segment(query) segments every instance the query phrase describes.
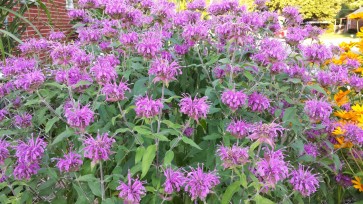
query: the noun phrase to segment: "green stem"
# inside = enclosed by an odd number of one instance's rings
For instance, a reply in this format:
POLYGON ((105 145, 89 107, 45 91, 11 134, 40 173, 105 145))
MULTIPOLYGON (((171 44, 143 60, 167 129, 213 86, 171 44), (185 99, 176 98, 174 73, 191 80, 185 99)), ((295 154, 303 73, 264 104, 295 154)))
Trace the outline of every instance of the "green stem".
POLYGON ((101 196, 103 202, 105 199, 105 191, 104 180, 103 171, 102 160, 100 163, 100 176, 101 192, 101 196))

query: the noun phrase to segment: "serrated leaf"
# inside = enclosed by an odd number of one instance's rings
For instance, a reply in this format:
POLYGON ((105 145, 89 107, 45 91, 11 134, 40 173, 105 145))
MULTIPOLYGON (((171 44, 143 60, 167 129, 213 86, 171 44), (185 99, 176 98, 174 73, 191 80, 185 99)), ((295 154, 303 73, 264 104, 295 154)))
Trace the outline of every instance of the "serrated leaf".
POLYGON ((203 140, 215 140, 220 138, 223 136, 221 134, 213 133, 210 135, 206 135, 208 136, 203 137, 203 140))
POLYGON ((48 133, 54 124, 55 122, 59 121, 59 118, 57 117, 55 117, 49 120, 48 121, 46 124, 45 128, 45 132, 48 133))
POLYGON ((76 180, 82 182, 88 182, 92 181, 90 182, 96 181, 99 179, 97 178, 92 174, 86 174, 88 175, 84 175, 77 178, 76 180))
POLYGON ((142 173, 141 178, 142 178, 147 174, 154 159, 156 155, 156 149, 157 151, 156 145, 149 145, 146 150, 142 159, 142 173))
POLYGON ((182 127, 180 126, 182 125, 176 124, 168 120, 164 120, 161 122, 165 124, 169 127, 175 129, 179 129, 182 127))
POLYGON ((235 181, 235 182, 228 186, 224 194, 223 194, 221 203, 224 204, 229 204, 231 199, 232 199, 233 195, 240 189, 240 181, 235 181))
POLYGON ((202 150, 194 141, 184 136, 183 135, 182 140, 183 142, 192 146, 200 150, 202 150))
POLYGON ((93 194, 99 197, 101 197, 101 185, 99 181, 90 181, 89 180, 88 185, 91 190, 93 194))
POLYGON ((165 154, 164 161, 164 165, 167 166, 171 164, 171 162, 174 158, 174 152, 172 150, 168 150, 165 154))

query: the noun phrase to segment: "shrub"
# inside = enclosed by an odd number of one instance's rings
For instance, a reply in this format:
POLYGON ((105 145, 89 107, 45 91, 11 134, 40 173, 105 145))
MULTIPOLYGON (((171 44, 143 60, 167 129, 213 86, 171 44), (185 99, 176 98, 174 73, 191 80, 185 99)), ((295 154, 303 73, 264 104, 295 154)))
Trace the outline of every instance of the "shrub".
POLYGON ((201 201, 208 203, 267 203, 342 202, 347 196, 359 201, 357 190, 350 188, 353 175, 355 187, 361 187, 358 166, 362 132, 360 121, 361 105, 350 107, 348 94, 352 94, 352 105, 360 96, 361 78, 351 72, 360 67, 362 61, 350 59, 353 55, 345 53, 338 47, 322 45, 318 40, 321 29, 310 26, 300 26, 302 18, 296 8, 290 7, 282 11, 287 20, 280 24, 277 13, 266 11, 260 0, 255 11, 250 11, 233 0, 214 3, 206 8, 203 2, 198 0, 186 6, 189 10, 175 12, 173 3, 162 1, 115 0, 104 3, 91 0, 79 0, 80 9, 69 11, 79 35, 75 42, 62 42, 62 34, 51 34, 51 39, 32 39, 20 45, 21 56, 8 58, 0 67, 5 78, 0 90, 0 126, 1 198, 4 203, 22 201, 30 203, 44 202, 59 203, 118 203, 122 200, 126 203, 197 203, 201 201), (289 28, 285 40, 274 37, 283 25, 289 28), (345 88, 349 80, 354 81, 349 91, 345 88), (308 37, 311 44, 303 43, 308 37), (349 118, 352 122, 344 123, 349 118))

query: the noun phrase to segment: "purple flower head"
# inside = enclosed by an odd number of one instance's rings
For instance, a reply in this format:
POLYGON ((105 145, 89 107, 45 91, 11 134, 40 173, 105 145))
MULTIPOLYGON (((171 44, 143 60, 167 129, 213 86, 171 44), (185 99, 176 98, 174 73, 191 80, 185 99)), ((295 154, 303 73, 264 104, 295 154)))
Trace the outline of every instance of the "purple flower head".
POLYGON ((272 32, 276 32, 280 30, 281 28, 280 22, 279 20, 279 16, 276 12, 272 12, 266 11, 262 13, 262 17, 264 18, 264 23, 263 27, 264 27, 271 31, 272 32))
POLYGON ((186 127, 183 131, 183 134, 188 137, 192 136, 194 132, 194 128, 190 127, 186 127))
POLYGON ((40 71, 33 71, 33 72, 22 75, 16 80, 14 81, 14 85, 15 85, 17 89, 21 89, 26 91, 30 93, 37 89, 44 83, 45 79, 45 78, 44 74, 40 71))
POLYGON ((121 81, 118 86, 116 83, 111 84, 107 84, 102 88, 102 92, 105 96, 106 94, 106 101, 111 102, 115 102, 123 100, 127 97, 125 97, 125 92, 130 90, 127 83, 121 81))
POLYGON ((0 122, 5 119, 7 114, 8 114, 8 111, 5 109, 0 109, 0 122))
POLYGON ((304 147, 304 154, 311 156, 315 158, 319 155, 318 149, 316 145, 311 143, 307 143, 309 144, 305 144, 304 147))
POLYGON ((201 10, 199 11, 205 10, 206 5, 205 0, 193 0, 193 1, 188 3, 187 5, 187 9, 190 10, 194 11, 197 10, 201 10))
POLYGON ((82 8, 86 9, 95 8, 99 8, 101 6, 101 2, 103 1, 97 0, 79 0, 78 3, 79 7, 82 8))
POLYGON ((346 64, 349 68, 354 69, 356 69, 360 67, 361 65, 361 64, 358 60, 354 59, 347 59, 346 64))
POLYGON ((177 13, 175 17, 174 18, 174 24, 177 26, 185 26, 189 24, 194 24, 201 20, 201 13, 199 12, 187 10, 186 10, 178 13, 177 13))
POLYGON ((238 5, 238 1, 234 0, 224 0, 226 1, 217 2, 213 3, 209 6, 208 11, 211 15, 216 15, 214 16, 222 15, 228 12, 231 12, 238 8, 239 4, 238 5))
POLYGON ((219 178, 216 174, 215 172, 211 172, 205 173, 203 171, 203 167, 198 166, 196 169, 192 168, 190 172, 188 172, 186 180, 185 191, 189 193, 192 199, 193 200, 200 199, 204 201, 209 193, 210 193, 212 188, 213 188, 220 183, 219 178))
POLYGON ((87 28, 78 29, 78 36, 80 40, 80 42, 87 44, 87 43, 91 43, 96 42, 100 40, 102 36, 101 34, 102 34, 98 29, 94 29, 94 28, 87 27, 87 28))
POLYGON ((122 44, 122 45, 127 46, 134 47, 138 41, 138 33, 134 32, 129 32, 131 33, 125 33, 121 34, 119 39, 122 44))
POLYGON ((333 54, 330 48, 324 45, 323 45, 315 43, 308 46, 300 46, 300 50, 302 50, 302 53, 306 60, 313 63, 321 64, 325 62, 327 60, 332 58, 333 56, 333 54))
POLYGON ((184 55, 188 53, 190 48, 190 45, 186 44, 182 44, 182 45, 175 44, 174 47, 175 52, 180 55, 184 55))
POLYGON ((351 76, 349 82, 350 80, 350 85, 358 92, 360 92, 363 88, 363 78, 358 76, 354 74, 355 75, 351 76))
POLYGON ((137 51, 138 53, 146 58, 152 58, 158 53, 159 53, 162 47, 162 41, 160 33, 156 32, 152 32, 151 31, 147 32, 141 36, 141 40, 136 46, 137 51))
POLYGON ((174 192, 179 192, 184 184, 186 180, 186 179, 183 174, 183 173, 178 170, 175 170, 175 171, 170 167, 164 170, 164 174, 166 178, 166 180, 164 184, 165 188, 165 193, 170 194, 171 194, 174 192))
POLYGON ((354 144, 358 146, 362 146, 363 144, 363 129, 357 125, 349 123, 344 125, 343 129, 345 132, 345 134, 346 138, 354 144))
POLYGON ((206 96, 201 98, 197 98, 196 96, 193 100, 191 96, 184 94, 179 104, 180 108, 180 112, 181 112, 188 115, 190 117, 197 121, 198 121, 199 118, 206 118, 210 108, 210 104, 209 103, 206 96))
POLYGON ((309 100, 305 102, 305 106, 304 109, 305 113, 309 116, 311 120, 315 121, 315 122, 327 120, 332 112, 332 108, 330 104, 327 102, 320 100, 309 100))
POLYGON ((146 97, 140 97, 137 99, 136 100, 136 104, 135 102, 136 107, 135 109, 137 117, 151 118, 158 115, 162 112, 163 106, 161 99, 154 100, 150 97, 148 96, 144 96, 146 97))
POLYGON ((54 31, 50 32, 49 36, 49 40, 54 41, 60 41, 66 38, 65 34, 63 32, 59 32, 54 31))
POLYGON ((120 185, 115 189, 120 190, 119 197, 123 199, 126 204, 139 204, 142 196, 146 195, 146 190, 144 186, 143 187, 144 182, 141 181, 137 178, 135 179, 131 177, 131 173, 129 170, 128 175, 128 182, 126 183, 120 181, 120 185))
POLYGON ((184 27, 182 35, 182 37, 188 41, 196 42, 200 40, 205 40, 208 38, 208 34, 209 28, 207 24, 205 22, 201 21, 194 24, 189 24, 185 26, 184 27))
POLYGON ((69 125, 74 128, 78 128, 81 132, 84 132, 85 128, 94 120, 94 112, 89 108, 89 104, 82 107, 80 103, 74 103, 69 105, 71 106, 69 107, 64 106, 64 114, 67 120, 68 125, 69 125))
POLYGON ((105 55, 107 56, 102 56, 98 58, 96 63, 90 70, 93 75, 96 79, 98 83, 102 85, 103 84, 112 83, 110 82, 116 81, 117 75, 115 67, 119 64, 119 60, 113 55, 105 55))
POLYGON ((252 133, 249 137, 250 139, 259 141, 262 143, 266 143, 272 147, 276 146, 274 142, 277 137, 282 136, 284 128, 279 124, 273 123, 266 124, 262 124, 262 122, 253 124, 252 133))
POLYGON ((56 165, 61 172, 67 172, 78 171, 79 167, 83 164, 83 162, 80 155, 79 154, 72 152, 69 153, 64 155, 64 157, 59 159, 57 164, 56 165))
POLYGON ((251 109, 253 111, 257 112, 261 112, 268 109, 270 107, 270 103, 269 99, 265 96, 256 92, 255 92, 248 96, 248 105, 251 109))
POLYGON ((160 22, 163 24, 164 24, 168 21, 174 17, 175 11, 175 4, 166 0, 159 0, 158 2, 151 7, 150 14, 154 17, 155 21, 160 22))
MULTIPOLYGON (((316 26, 307 25, 306 24, 305 29, 308 34, 308 38, 313 38, 311 39, 318 40, 319 38, 319 36, 323 34, 323 30, 320 28, 316 26)), ((334 48, 332 48, 332 52, 334 53, 334 48)), ((338 45, 338 49, 340 49, 339 47, 338 45)))
POLYGON ((5 173, 3 169, 0 168, 0 183, 5 182, 7 179, 8 178, 5 173))
POLYGON ((104 161, 108 160, 110 155, 112 154, 111 148, 113 143, 116 142, 114 138, 108 136, 108 133, 100 134, 98 133, 96 139, 91 136, 89 136, 84 142, 84 147, 85 145, 84 152, 84 157, 91 159, 92 159, 93 162, 104 161))
POLYGON ((289 26, 296 25, 300 25, 298 24, 302 23, 303 18, 300 14, 299 10, 295 7, 291 6, 288 6, 284 8, 282 12, 284 17, 286 18, 285 21, 285 23, 289 26))
POLYGON ((222 94, 221 97, 221 101, 226 105, 233 111, 235 111, 239 108, 240 108, 246 104, 247 95, 242 92, 244 91, 239 91, 226 89, 222 94))
POLYGON ((218 147, 217 152, 218 156, 219 156, 223 163, 223 167, 226 168, 224 169, 229 168, 243 165, 249 162, 248 148, 242 148, 236 145, 234 145, 231 147, 226 147, 223 145, 222 145, 218 147))
POLYGON ((316 79, 317 77, 317 81, 321 86, 326 87, 330 86, 335 84, 334 77, 333 73, 328 71, 319 71, 317 74, 316 79))
POLYGON ((244 121, 240 120, 233 120, 228 126, 226 130, 233 136, 240 139, 246 137, 248 134, 252 126, 244 121))
POLYGON ((219 67, 215 67, 213 70, 213 73, 216 79, 222 79, 226 74, 225 70, 223 68, 219 67))
POLYGON ((157 58, 152 62, 151 67, 148 72, 150 76, 151 75, 155 75, 155 77, 153 80, 154 83, 161 81, 167 85, 168 87, 169 82, 175 80, 176 80, 175 76, 182 74, 182 73, 181 69, 177 62, 173 61, 174 62, 171 62, 166 59, 161 58, 157 58))
POLYGON ((290 45, 294 46, 298 44, 302 41, 306 39, 309 35, 308 31, 307 30, 300 27, 288 27, 286 36, 286 40, 290 45))
POLYGON ((14 147, 16 148, 16 154, 15 154, 18 159, 18 162, 21 163, 27 164, 32 163, 38 163, 41 159, 42 158, 47 144, 42 138, 39 137, 35 139, 33 138, 29 139, 27 142, 21 141, 19 142, 18 146, 14 147))
POLYGON ((260 8, 265 8, 266 6, 266 2, 270 1, 268 0, 255 0, 254 2, 257 7, 260 8))
POLYGON ((19 162, 14 169, 13 174, 15 178, 15 179, 20 180, 24 180, 22 179, 29 180, 30 180, 31 176, 37 174, 37 173, 40 168, 39 164, 37 163, 25 163, 19 162))
POLYGON ((296 191, 300 192, 304 197, 309 196, 316 191, 319 186, 319 181, 316 174, 312 174, 310 170, 308 169, 304 169, 304 166, 300 165, 299 164, 299 168, 292 171, 291 174, 291 178, 289 182, 293 185, 293 189, 296 191))
POLYGON ((0 139, 0 165, 4 164, 5 158, 6 160, 9 156, 9 152, 8 148, 10 145, 10 143, 9 143, 3 139, 0 139))
POLYGON ((284 160, 284 156, 281 150, 274 151, 266 149, 266 151, 264 154, 264 158, 259 160, 256 164, 257 168, 255 173, 263 182, 266 186, 267 187, 271 188, 275 188, 275 185, 280 181, 284 180, 288 176, 289 170, 287 164, 284 160))
POLYGON ((38 53, 39 53, 48 49, 49 43, 46 39, 42 38, 38 39, 32 38, 26 41, 18 46, 22 53, 26 55, 32 55, 38 53))
POLYGON ((0 84, 0 97, 3 97, 9 94, 10 94, 11 91, 15 89, 14 85, 12 81, 9 81, 3 84, 0 84))
POLYGON ((5 77, 22 75, 25 74, 30 73, 34 71, 36 66, 36 60, 32 59, 28 59, 20 57, 12 57, 6 59, 6 65, 0 62, 0 67, 2 74, 4 74, 5 77))
POLYGON ((80 9, 71 9, 73 10, 69 10, 68 15, 71 20, 81 21, 86 22, 88 22, 90 18, 87 13, 86 10, 80 9))
POLYGON ((261 63, 263 65, 268 65, 269 63, 280 62, 284 61, 288 56, 288 54, 285 47, 279 40, 275 39, 266 38, 262 40, 260 47, 260 51, 253 55, 252 58, 257 61, 261 63))
POLYGON ((32 115, 28 114, 29 113, 25 113, 20 115, 15 115, 14 118, 14 125, 22 128, 26 128, 31 126, 32 124, 32 115))
POLYGON ((344 187, 348 187, 352 186, 352 184, 351 180, 352 180, 350 176, 342 174, 343 173, 339 173, 335 178, 338 184, 344 187))
POLYGON ((75 55, 82 52, 79 47, 73 44, 66 45, 60 44, 53 46, 51 53, 50 52, 50 56, 52 59, 54 64, 59 65, 66 65, 72 62, 73 62, 74 55, 75 55))

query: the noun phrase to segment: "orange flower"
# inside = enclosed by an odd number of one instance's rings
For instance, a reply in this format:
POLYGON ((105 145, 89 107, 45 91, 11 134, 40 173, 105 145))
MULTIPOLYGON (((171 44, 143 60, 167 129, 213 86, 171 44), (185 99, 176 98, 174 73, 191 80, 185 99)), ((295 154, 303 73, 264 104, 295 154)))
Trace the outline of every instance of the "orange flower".
POLYGON ((355 176, 353 180, 350 181, 355 185, 352 186, 360 191, 358 192, 363 192, 363 185, 362 185, 360 177, 355 176))
POLYGON ((347 42, 341 42, 343 43, 339 44, 339 47, 343 49, 345 52, 349 51, 353 46, 354 48, 355 43, 353 42, 345 43, 347 42))
POLYGON ((339 127, 335 128, 335 129, 332 133, 332 134, 337 135, 343 135, 345 133, 344 129, 343 131, 341 127, 339 127))
POLYGON ((350 90, 345 91, 339 90, 339 92, 338 93, 334 95, 334 99, 337 105, 340 106, 341 106, 348 103, 349 101, 349 99, 347 95, 350 93, 350 90))
POLYGON ((350 120, 355 118, 357 116, 351 111, 348 112, 343 110, 339 110, 335 112, 334 111, 334 115, 342 119, 346 120, 350 120))
POLYGON ((336 149, 346 148, 350 148, 354 146, 353 145, 350 141, 345 141, 345 138, 342 136, 338 137, 335 138, 338 143, 339 144, 335 144, 334 147, 336 149))

